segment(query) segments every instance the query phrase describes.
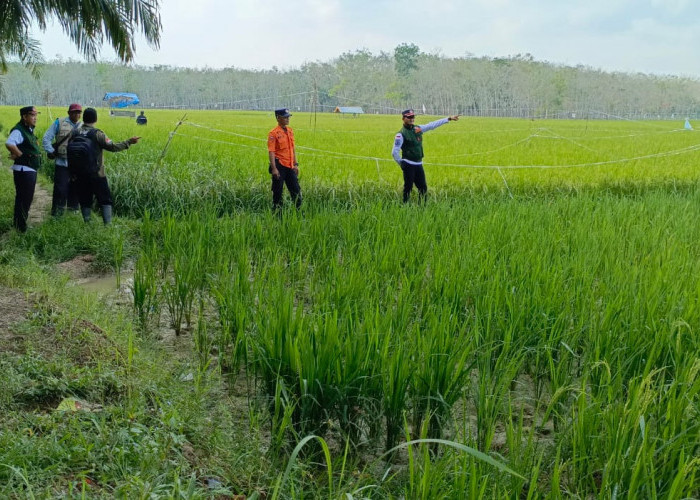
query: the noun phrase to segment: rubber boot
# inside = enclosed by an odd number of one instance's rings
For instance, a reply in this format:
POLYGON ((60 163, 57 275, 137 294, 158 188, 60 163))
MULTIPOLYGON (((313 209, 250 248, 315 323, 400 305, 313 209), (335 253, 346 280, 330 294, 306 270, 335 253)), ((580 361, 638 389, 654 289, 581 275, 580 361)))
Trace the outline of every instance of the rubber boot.
POLYGON ((91 218, 91 208, 89 207, 81 207, 81 211, 83 218, 84 222, 89 222, 91 218))
POLYGON ((112 206, 110 205, 102 205, 101 208, 102 215, 103 221, 105 225, 109 225, 111 223, 112 219, 112 206))

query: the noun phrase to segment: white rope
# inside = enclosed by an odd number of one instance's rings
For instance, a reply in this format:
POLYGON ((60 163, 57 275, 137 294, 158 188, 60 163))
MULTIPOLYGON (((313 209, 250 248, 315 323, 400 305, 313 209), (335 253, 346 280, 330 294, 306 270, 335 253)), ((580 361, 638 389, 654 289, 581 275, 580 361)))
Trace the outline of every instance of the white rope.
POLYGON ((257 149, 261 148, 258 146, 246 145, 227 141, 223 141, 204 137, 195 136, 184 134, 177 132, 171 132, 172 135, 188 138, 195 139, 207 142, 212 142, 220 144, 230 145, 248 148, 257 149))
MULTIPOLYGON (((486 165, 425 162, 424 165, 445 167, 498 170, 503 175, 500 169, 557 169, 589 167, 624 163, 653 158, 660 158, 680 155, 700 150, 700 143, 675 150, 634 157, 603 161, 563 165, 486 165)), ((303 155, 369 161, 374 161, 378 167, 380 161, 394 163, 393 159, 330 151, 309 147, 297 146, 297 150, 309 151, 303 155)), ((254 146, 202 137, 177 133, 173 134, 203 141, 249 148, 258 149, 258 146, 254 146)), ((223 133, 264 143, 266 139, 212 128, 189 122, 184 122, 195 127, 223 133)), ((500 150, 531 139, 534 135, 494 151, 500 150)), ((564 137, 556 135, 552 136, 540 136, 568 140, 564 137)), ((591 149, 572 141, 571 142, 585 149, 595 152, 591 149)), ((449 155, 454 158, 459 155, 449 155)))
POLYGON ((624 158, 620 159, 596 162, 562 165, 510 165, 506 166, 484 165, 466 165, 438 163, 424 163, 425 165, 451 167, 485 169, 550 169, 587 167, 629 162, 652 158, 659 158, 678 155, 700 150, 700 144, 667 152, 658 153, 629 158, 624 158))
POLYGON ((453 157, 458 157, 477 156, 486 155, 494 153, 505 150, 518 145, 528 141, 532 138, 537 136, 531 134, 530 136, 512 143, 493 150, 482 152, 468 153, 448 155, 431 155, 436 158, 453 157))
POLYGON ((498 171, 501 177, 508 192, 511 199, 514 199, 514 197, 511 191, 504 175, 501 169, 499 167, 498 171))
POLYGON ((600 136, 589 135, 581 136, 574 136, 568 138, 572 139, 586 139, 599 140, 618 139, 633 138, 649 136, 667 134, 672 134, 685 131, 685 129, 671 129, 673 130, 658 131, 645 133, 633 134, 612 135, 600 136))
POLYGON ((263 139, 258 136, 252 136, 246 135, 224 130, 209 127, 191 122, 183 122, 183 124, 207 130, 226 134, 258 141, 266 142, 266 139, 263 139))
POLYGON ((563 136, 557 134, 553 132, 547 128, 543 128, 539 130, 547 132, 552 135, 548 136, 535 135, 535 137, 552 137, 556 139, 566 140, 579 147, 590 151, 594 153, 598 152, 594 150, 577 142, 563 136))

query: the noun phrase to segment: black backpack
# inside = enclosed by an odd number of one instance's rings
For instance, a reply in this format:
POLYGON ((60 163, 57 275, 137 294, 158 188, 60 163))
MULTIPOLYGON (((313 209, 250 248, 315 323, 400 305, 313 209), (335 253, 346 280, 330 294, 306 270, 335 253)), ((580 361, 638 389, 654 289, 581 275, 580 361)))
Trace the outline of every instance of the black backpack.
POLYGON ((67 146, 67 159, 69 172, 74 175, 81 176, 90 176, 95 174, 99 171, 98 158, 98 147, 96 136, 98 130, 94 129, 85 130, 81 129, 72 133, 71 138, 67 146))

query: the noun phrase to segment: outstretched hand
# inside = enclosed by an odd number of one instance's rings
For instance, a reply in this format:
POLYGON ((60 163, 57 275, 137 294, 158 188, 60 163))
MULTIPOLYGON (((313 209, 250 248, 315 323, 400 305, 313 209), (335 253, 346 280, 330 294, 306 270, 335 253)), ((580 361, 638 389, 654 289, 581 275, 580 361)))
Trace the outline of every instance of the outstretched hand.
POLYGON ((138 143, 141 137, 139 136, 136 136, 129 138, 128 141, 130 144, 134 144, 138 143))
POLYGON ((458 114, 453 116, 448 116, 448 121, 458 121, 460 115, 458 114))

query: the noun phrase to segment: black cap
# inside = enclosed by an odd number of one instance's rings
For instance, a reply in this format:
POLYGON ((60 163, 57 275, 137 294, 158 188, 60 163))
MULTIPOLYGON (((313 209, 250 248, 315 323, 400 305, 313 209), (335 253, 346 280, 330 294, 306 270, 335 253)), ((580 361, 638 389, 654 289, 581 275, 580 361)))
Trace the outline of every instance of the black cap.
POLYGON ((402 112, 402 116, 403 118, 414 117, 415 115, 414 110, 412 109, 407 109, 402 112))
POLYGON ((97 120, 97 112, 94 108, 88 107, 83 112, 83 122, 86 123, 91 124, 96 122, 97 120))
POLYGON ((22 116, 33 113, 39 113, 34 106, 25 106, 20 109, 20 116, 22 116))
POLYGON ((284 118, 292 116, 288 108, 281 108, 275 110, 275 116, 278 117, 282 117, 284 118))

